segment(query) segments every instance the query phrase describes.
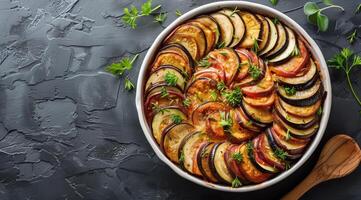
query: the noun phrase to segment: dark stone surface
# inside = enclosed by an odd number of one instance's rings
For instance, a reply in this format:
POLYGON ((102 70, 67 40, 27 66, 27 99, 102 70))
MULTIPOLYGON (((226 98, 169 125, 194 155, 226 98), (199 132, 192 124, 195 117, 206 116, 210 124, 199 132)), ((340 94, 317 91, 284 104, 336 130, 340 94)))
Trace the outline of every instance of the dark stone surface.
MULTIPOLYGON (((268 189, 246 194, 236 194, 213 191, 194 184, 178 176, 156 157, 146 140, 139 125, 134 104, 135 92, 126 92, 123 88, 124 78, 118 78, 103 71, 106 65, 124 56, 139 53, 141 54, 129 76, 132 80, 136 80, 140 64, 147 50, 157 35, 162 31, 163 27, 153 22, 152 18, 147 17, 139 21, 139 26, 135 31, 125 27, 120 20, 123 8, 130 5, 132 1, 116 0, 0 0, 0 177, 0 200, 60 200, 87 199, 91 200, 132 199, 277 199, 303 179, 315 163, 315 159, 320 150, 299 170, 286 180, 268 189)), ((361 14, 354 16, 353 11, 360 0, 334 1, 346 8, 344 13, 337 10, 325 11, 332 20, 330 31, 318 34, 316 28, 308 24, 302 10, 305 0, 291 1, 281 0, 275 8, 286 13, 300 24, 318 43, 327 59, 344 46, 349 46, 344 35, 355 27, 360 27, 361 14)), ((323 143, 334 134, 346 132, 361 142, 361 118, 358 107, 347 88, 344 75, 331 69, 334 94, 332 112, 323 143)), ((347 177, 321 184, 305 195, 303 199, 361 199, 361 168, 347 177)), ((205 0, 169 0, 157 1, 168 14, 164 27, 174 20, 176 8, 184 12, 209 2, 205 0)), ((361 94, 360 80, 361 71, 356 69, 353 75, 357 92, 361 94)), ((361 38, 351 48, 360 53, 361 38)), ((256 2, 270 6, 269 0, 258 0, 256 2)), ((138 5, 140 0, 133 3, 138 5)))

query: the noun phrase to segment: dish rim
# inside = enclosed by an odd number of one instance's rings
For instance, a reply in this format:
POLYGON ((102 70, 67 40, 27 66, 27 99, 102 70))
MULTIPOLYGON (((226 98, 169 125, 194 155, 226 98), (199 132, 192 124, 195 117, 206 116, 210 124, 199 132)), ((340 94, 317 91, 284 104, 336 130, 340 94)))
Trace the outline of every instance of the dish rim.
POLYGON ((147 52, 140 69, 138 78, 135 102, 139 121, 145 137, 160 160, 166 164, 175 172, 180 176, 199 185, 212 189, 228 192, 248 192, 263 189, 272 186, 288 177, 301 167, 309 158, 313 153, 319 144, 323 136, 328 123, 331 109, 332 99, 332 88, 329 73, 325 59, 318 45, 302 27, 292 19, 276 9, 260 4, 251 2, 239 1, 220 1, 203 5, 187 12, 175 20, 165 29, 159 34, 147 52), (233 188, 229 186, 225 186, 209 182, 188 173, 180 168, 166 157, 153 137, 150 128, 147 123, 144 111, 144 93, 143 89, 148 66, 153 59, 154 54, 156 53, 162 42, 171 32, 175 28, 182 23, 194 17, 224 8, 226 7, 238 7, 238 8, 276 17, 285 24, 290 27, 307 41, 311 49, 309 49, 314 57, 319 63, 323 80, 322 81, 327 95, 323 105, 323 113, 319 129, 313 139, 311 144, 300 159, 289 169, 266 181, 258 184, 242 186, 238 188, 233 188))

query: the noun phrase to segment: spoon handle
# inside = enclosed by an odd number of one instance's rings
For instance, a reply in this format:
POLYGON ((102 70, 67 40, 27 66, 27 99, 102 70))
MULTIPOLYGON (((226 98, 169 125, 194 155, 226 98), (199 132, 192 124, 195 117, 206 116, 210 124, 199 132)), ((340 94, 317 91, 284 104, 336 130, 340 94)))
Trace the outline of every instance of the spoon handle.
POLYGON ((292 190, 280 199, 283 200, 296 200, 298 199, 305 193, 313 187, 321 182, 317 175, 317 170, 312 170, 310 174, 298 185, 292 190))

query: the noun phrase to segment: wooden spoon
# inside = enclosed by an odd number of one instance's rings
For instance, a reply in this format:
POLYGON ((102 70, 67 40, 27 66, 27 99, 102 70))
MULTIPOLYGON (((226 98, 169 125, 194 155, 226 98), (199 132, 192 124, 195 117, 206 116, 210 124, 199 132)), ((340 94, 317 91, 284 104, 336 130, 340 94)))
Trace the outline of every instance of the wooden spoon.
POLYGON ((296 200, 300 198, 303 194, 309 190, 314 186, 322 182, 333 179, 343 177, 349 174, 355 170, 359 166, 361 158, 361 152, 360 148, 355 140, 350 137, 346 135, 336 135, 327 142, 323 148, 320 156, 318 161, 316 165, 308 176, 297 186, 290 192, 283 197, 282 200, 296 200))

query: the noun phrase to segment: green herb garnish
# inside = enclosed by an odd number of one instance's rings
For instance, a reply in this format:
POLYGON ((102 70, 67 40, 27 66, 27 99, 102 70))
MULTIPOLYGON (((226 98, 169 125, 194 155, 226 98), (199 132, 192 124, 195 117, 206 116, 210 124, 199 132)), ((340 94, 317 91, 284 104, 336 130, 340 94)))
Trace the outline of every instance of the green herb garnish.
POLYGON ((155 6, 157 7, 152 8, 152 0, 148 0, 148 1, 144 3, 141 7, 141 11, 137 10, 139 9, 132 5, 131 4, 130 8, 124 8, 123 13, 124 11, 124 15, 122 17, 122 21, 127 25, 134 29, 135 29, 137 25, 136 23, 137 19, 144 16, 148 16, 160 8, 161 8, 161 5, 155 6))
POLYGON ((284 89, 287 96, 292 96, 296 94, 296 88, 292 86, 293 87, 285 86, 284 89))
POLYGON ((222 91, 226 88, 226 86, 224 82, 222 81, 220 82, 218 82, 217 85, 217 90, 222 91))
POLYGON ((168 73, 167 71, 164 77, 164 79, 167 84, 167 85, 174 86, 177 84, 178 78, 174 73, 168 71, 168 73))
POLYGON ((232 188, 237 188, 241 186, 242 185, 239 179, 238 178, 237 176, 232 182, 232 188))
POLYGON ((161 96, 159 97, 164 98, 169 96, 169 94, 167 90, 166 87, 163 86, 161 89, 161 96))
POLYGON ((154 17, 154 21, 160 23, 161 24, 165 21, 167 17, 167 13, 161 13, 159 14, 154 17))
POLYGON ((171 117, 172 122, 176 124, 180 124, 183 120, 181 116, 176 114, 172 114, 171 117))
POLYGON ((248 72, 250 75, 254 80, 258 79, 262 72, 261 71, 258 66, 254 65, 255 64, 250 64, 250 66, 248 70, 248 72))
POLYGON ((182 102, 185 107, 189 107, 191 103, 191 100, 188 98, 187 98, 182 101, 184 102, 182 102))
POLYGON ((216 46, 218 49, 223 48, 225 47, 225 43, 226 42, 223 41, 219 42, 216 46))
POLYGON ((164 114, 166 112, 170 112, 168 109, 160 107, 157 103, 152 103, 152 111, 155 113, 161 112, 159 113, 164 114))
POLYGON ((291 138, 290 131, 291 130, 287 129, 286 136, 286 140, 289 140, 291 138))
POLYGON ((322 107, 321 105, 317 111, 317 115, 320 116, 322 115, 323 111, 322 107))
POLYGON ((178 159, 180 165, 183 166, 184 161, 185 157, 184 158, 184 153, 182 150, 181 153, 179 157, 179 161, 178 159))
POLYGON ((282 160, 285 160, 288 155, 288 153, 279 148, 276 148, 275 152, 274 150, 274 155, 282 160))
POLYGON ((278 4, 278 0, 269 0, 273 6, 276 6, 278 4))
POLYGON ((106 67, 106 71, 115 75, 123 75, 125 71, 132 69, 133 65, 133 64, 137 58, 138 58, 139 54, 136 54, 133 58, 127 57, 122 58, 119 62, 113 63, 106 67))
POLYGON ((346 76, 347 81, 350 89, 355 99, 361 108, 361 101, 356 92, 352 84, 350 75, 352 69, 357 67, 361 67, 361 58, 360 56, 353 53, 350 49, 346 48, 345 48, 341 50, 341 52, 335 55, 328 62, 329 65, 337 70, 343 70, 346 76))
POLYGON ((359 4, 358 5, 355 10, 355 14, 356 14, 360 13, 361 9, 361 3, 359 4))
POLYGON ((232 119, 230 118, 228 114, 224 112, 220 112, 221 117, 221 121, 220 119, 219 123, 223 128, 225 130, 229 130, 233 123, 232 119))
POLYGON ((242 100, 242 93, 240 88, 238 87, 234 88, 236 89, 227 92, 223 92, 222 95, 225 99, 232 107, 236 107, 236 106, 240 105, 240 104, 242 100))
POLYGON ((131 80, 127 77, 125 79, 125 89, 129 91, 130 91, 135 88, 135 87, 131 80))
POLYGON ((351 44, 353 44, 355 41, 357 37, 357 29, 355 29, 352 33, 352 34, 347 37, 348 42, 351 44))
POLYGON ((253 150, 253 145, 252 141, 249 141, 246 145, 246 149, 249 151, 253 150))
POLYGON ((182 12, 178 9, 176 9, 175 13, 177 17, 178 17, 182 15, 182 12))
POLYGON ((210 94, 211 98, 212 101, 216 101, 218 99, 218 95, 216 91, 214 90, 212 90, 210 94))
POLYGON ((292 56, 300 56, 300 51, 298 47, 297 46, 296 44, 295 47, 292 52, 291 55, 292 56))
POLYGON ((238 151, 237 153, 233 153, 232 156, 233 159, 238 163, 240 163, 243 159, 242 153, 241 155, 238 151))
POLYGON ((279 22, 279 19, 276 17, 274 17, 272 21, 276 26, 279 22))
POLYGON ((210 58, 206 57, 202 59, 198 62, 198 64, 199 66, 207 68, 210 66, 211 66, 211 64, 208 59, 210 58))
POLYGON ((256 39, 254 39, 252 48, 250 49, 257 54, 259 50, 258 40, 256 39))
POLYGON ((327 30, 329 25, 329 18, 321 12, 330 8, 338 8, 344 11, 343 7, 336 5, 333 4, 331 0, 323 0, 322 2, 327 6, 323 8, 319 8, 316 2, 307 2, 304 6, 304 12, 307 17, 309 23, 310 23, 317 26, 319 31, 321 31, 323 32, 327 30))

